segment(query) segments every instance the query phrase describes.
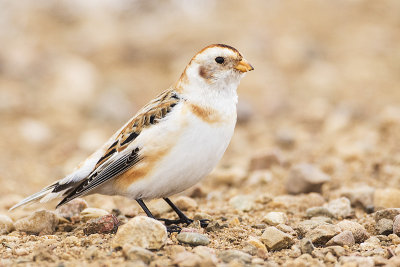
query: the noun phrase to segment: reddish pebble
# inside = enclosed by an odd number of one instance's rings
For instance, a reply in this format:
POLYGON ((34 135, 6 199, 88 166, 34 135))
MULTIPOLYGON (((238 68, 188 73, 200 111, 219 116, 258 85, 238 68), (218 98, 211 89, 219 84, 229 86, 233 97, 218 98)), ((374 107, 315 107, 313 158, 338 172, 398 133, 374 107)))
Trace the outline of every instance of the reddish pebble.
POLYGON ((101 217, 89 220, 86 224, 83 230, 86 235, 88 235, 98 233, 104 234, 111 233, 116 233, 118 229, 119 223, 119 222, 115 215, 109 214, 101 217))

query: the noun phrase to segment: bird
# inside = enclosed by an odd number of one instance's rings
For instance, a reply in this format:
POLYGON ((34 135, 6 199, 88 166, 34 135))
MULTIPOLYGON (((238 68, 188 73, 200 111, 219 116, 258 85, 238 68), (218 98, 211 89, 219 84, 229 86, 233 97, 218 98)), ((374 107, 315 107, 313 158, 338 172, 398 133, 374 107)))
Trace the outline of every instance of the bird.
MULTIPOLYGON (((211 44, 199 51, 190 61, 177 81, 142 108, 102 146, 74 169, 70 174, 17 203, 10 210, 37 201, 46 202, 56 198, 61 198, 56 208, 76 198, 91 194, 120 195, 137 201, 148 217, 156 219, 143 201, 160 198, 164 199, 178 215, 179 219, 173 220, 158 218, 166 224, 168 232, 180 232, 179 224, 189 224, 194 221, 188 217, 168 198, 187 189, 194 185, 213 170, 222 157, 229 144, 234 132, 237 116, 236 108, 238 100, 237 89, 240 82, 246 73, 255 69, 234 47, 223 44, 211 44)), ((209 220, 201 220, 201 227, 207 226, 209 220)))

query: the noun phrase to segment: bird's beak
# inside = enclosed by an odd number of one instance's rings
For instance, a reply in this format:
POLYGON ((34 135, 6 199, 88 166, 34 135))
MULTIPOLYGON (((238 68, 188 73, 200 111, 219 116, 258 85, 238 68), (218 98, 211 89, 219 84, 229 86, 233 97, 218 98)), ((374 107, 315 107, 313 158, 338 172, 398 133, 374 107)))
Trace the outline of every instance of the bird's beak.
POLYGON ((246 60, 244 58, 234 67, 237 71, 238 70, 243 73, 254 70, 254 69, 250 63, 246 60))

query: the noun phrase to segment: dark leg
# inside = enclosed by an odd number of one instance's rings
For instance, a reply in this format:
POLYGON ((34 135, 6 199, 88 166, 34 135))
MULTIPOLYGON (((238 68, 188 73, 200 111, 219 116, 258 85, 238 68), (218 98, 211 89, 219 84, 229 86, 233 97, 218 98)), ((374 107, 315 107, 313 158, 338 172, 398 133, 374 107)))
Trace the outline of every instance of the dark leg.
MULTIPOLYGON (((145 204, 142 199, 136 199, 136 200, 141 207, 144 211, 148 217, 155 219, 158 219, 156 218, 155 218, 145 204)), ((171 233, 174 232, 178 232, 178 234, 181 230, 182 229, 178 226, 174 225, 166 224, 167 231, 171 233)))
MULTIPOLYGON (((177 214, 179 218, 178 220, 158 219, 163 221, 166 225, 183 223, 188 225, 192 223, 193 221, 193 220, 187 217, 179 208, 174 205, 172 201, 168 198, 164 198, 164 199, 171 207, 177 214)), ((200 220, 201 227, 207 227, 208 223, 209 225, 209 220, 205 219, 204 220, 200 220)))

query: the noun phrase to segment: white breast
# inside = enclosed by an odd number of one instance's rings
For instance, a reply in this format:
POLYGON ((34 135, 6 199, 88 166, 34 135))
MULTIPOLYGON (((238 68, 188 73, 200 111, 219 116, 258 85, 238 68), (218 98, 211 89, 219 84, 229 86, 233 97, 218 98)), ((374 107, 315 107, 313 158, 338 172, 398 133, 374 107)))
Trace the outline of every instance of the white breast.
POLYGON ((137 140, 144 144, 143 149, 159 147, 163 144, 171 148, 167 154, 155 165, 153 170, 144 178, 132 184, 125 195, 133 199, 140 198, 147 199, 163 197, 167 197, 182 191, 192 186, 209 173, 216 165, 223 155, 230 141, 233 134, 236 121, 236 106, 233 102, 228 112, 224 111, 224 121, 217 123, 209 123, 204 121, 192 113, 185 104, 179 105, 168 120, 162 122, 152 129, 143 135, 146 140, 137 140))

